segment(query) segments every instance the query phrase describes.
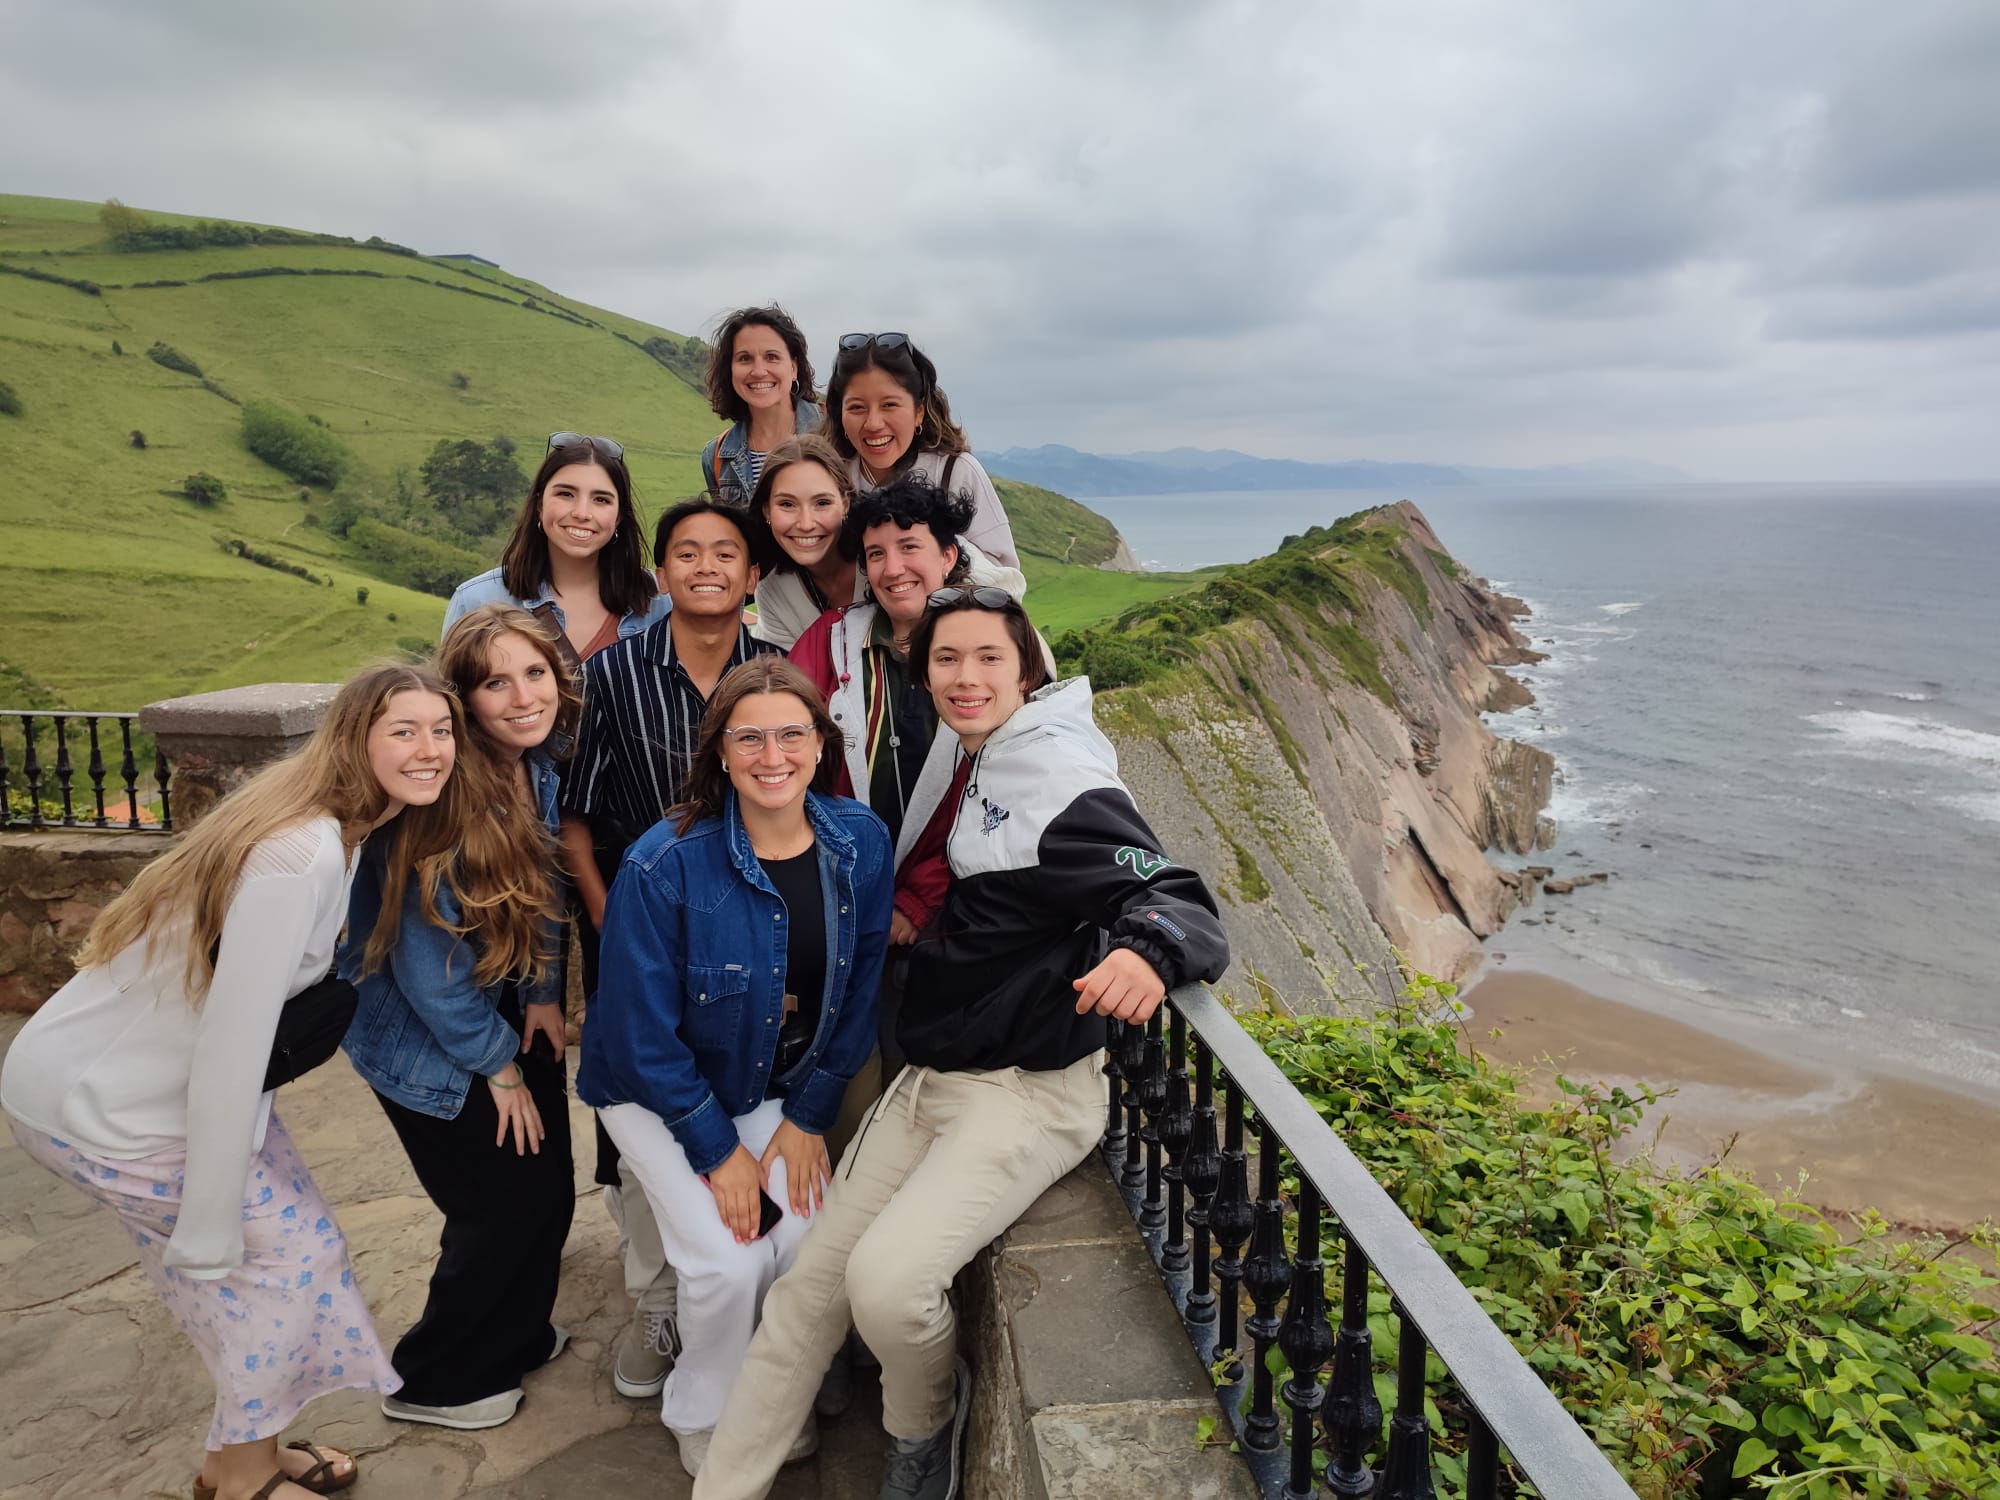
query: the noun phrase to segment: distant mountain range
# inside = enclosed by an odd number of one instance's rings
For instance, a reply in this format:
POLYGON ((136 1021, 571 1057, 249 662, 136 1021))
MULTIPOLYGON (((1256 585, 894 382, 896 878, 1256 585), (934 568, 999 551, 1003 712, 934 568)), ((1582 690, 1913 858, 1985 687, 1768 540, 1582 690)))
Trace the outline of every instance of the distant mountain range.
POLYGON ((1667 466, 1629 459, 1605 459, 1573 464, 1519 469, 1358 460, 1328 465, 1262 458, 1232 450, 1177 449, 1112 455, 1090 454, 1059 444, 976 455, 990 471, 1072 496, 1087 497, 1204 492, 1346 489, 1418 489, 1488 485, 1575 485, 1690 482, 1696 477, 1667 466))

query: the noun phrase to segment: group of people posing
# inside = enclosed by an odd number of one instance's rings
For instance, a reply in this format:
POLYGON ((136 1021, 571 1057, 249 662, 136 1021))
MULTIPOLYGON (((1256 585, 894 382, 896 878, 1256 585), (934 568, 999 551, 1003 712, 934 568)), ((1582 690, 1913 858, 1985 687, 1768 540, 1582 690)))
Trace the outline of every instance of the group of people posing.
POLYGON ((603 436, 555 433, 500 566, 456 591, 434 664, 370 668, 342 687, 308 745, 228 796, 99 915, 72 980, 23 1027, 0 1073, 0 1102, 24 1151, 111 1208, 130 1231, 154 1287, 201 1353, 217 1391, 196 1500, 296 1500, 355 1482, 349 1454, 277 1437, 318 1394, 375 1388, 389 1417, 471 1430, 507 1422, 523 1401, 522 1376, 562 1354, 568 1335, 551 1320, 574 1205, 562 956, 573 924, 587 999, 575 1090, 597 1119, 596 1157, 634 1311, 611 1368, 622 1395, 656 1396, 701 1500, 765 1496, 781 1465, 815 1451, 816 1418, 844 1408, 857 1364, 880 1363, 887 1500, 956 1496, 970 1389, 948 1292, 958 1270, 1092 1150, 1106 1119, 1102 1053, 1114 1021, 1144 1022, 1175 984, 1219 976, 1228 953, 1213 899, 1196 873, 1171 862, 1121 783, 1084 679, 1061 680, 1021 601, 1025 586, 1002 504, 955 423, 931 362, 901 333, 843 336, 821 407, 803 335, 781 309, 733 314, 717 336, 708 392, 729 426, 702 455, 708 494, 674 504, 645 536, 620 444, 603 436), (423 1314, 388 1354, 378 1343, 339 1228, 274 1111, 265 1071, 281 1009, 335 965, 359 997, 342 1046, 378 1099, 445 1226, 423 1314))

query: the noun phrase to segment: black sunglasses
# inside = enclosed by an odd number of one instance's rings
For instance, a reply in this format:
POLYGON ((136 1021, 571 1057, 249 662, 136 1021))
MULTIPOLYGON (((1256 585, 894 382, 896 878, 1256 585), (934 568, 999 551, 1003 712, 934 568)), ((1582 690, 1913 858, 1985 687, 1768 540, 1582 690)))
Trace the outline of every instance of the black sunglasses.
POLYGON ((1018 602, 1007 590, 996 586, 952 586, 934 591, 927 597, 927 608, 939 609, 957 605, 967 600, 978 607, 991 610, 1003 610, 1018 602))
POLYGON ((910 340, 907 334, 899 332, 885 332, 880 334, 850 333, 840 337, 838 347, 843 351, 856 351, 872 346, 886 350, 910 347, 910 340))
POLYGON ((566 431, 550 435, 545 453, 569 448, 587 446, 599 457, 611 461, 621 461, 624 453, 623 446, 609 437, 585 435, 566 431))

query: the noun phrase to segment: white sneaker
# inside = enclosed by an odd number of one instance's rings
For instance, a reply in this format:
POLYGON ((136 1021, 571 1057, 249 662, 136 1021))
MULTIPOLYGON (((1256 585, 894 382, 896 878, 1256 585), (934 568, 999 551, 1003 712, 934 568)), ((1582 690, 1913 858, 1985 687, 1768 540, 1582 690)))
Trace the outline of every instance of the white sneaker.
POLYGON ((462 1430, 478 1430, 502 1425, 514 1416, 523 1398, 523 1392, 519 1387, 479 1401, 451 1406, 429 1406, 406 1402, 392 1396, 383 1398, 380 1408, 385 1416, 395 1420, 424 1423, 462 1430))
POLYGON ((803 1427, 782 1461, 783 1465, 797 1463, 813 1456, 818 1451, 820 1439, 816 1420, 810 1412, 803 1427))

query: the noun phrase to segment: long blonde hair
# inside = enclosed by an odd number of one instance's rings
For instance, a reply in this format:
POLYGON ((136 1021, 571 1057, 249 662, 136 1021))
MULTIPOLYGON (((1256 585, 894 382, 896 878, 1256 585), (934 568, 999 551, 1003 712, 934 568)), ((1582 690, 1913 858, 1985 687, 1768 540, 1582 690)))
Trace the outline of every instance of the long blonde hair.
MULTIPOLYGON (((392 849, 385 877, 381 916, 364 949, 364 973, 386 964, 398 935, 401 906, 411 873, 417 874, 424 918, 440 926, 437 891, 448 882, 461 914, 455 932, 475 937, 474 983, 484 985, 505 977, 541 978, 555 958, 546 941, 559 901, 554 840, 519 780, 513 755, 497 746, 469 710, 455 773, 468 813, 451 844, 392 849)), ((463 704, 490 674, 495 644, 508 634, 524 638, 545 658, 558 686, 557 732, 576 719, 582 701, 552 632, 531 614, 506 604, 492 604, 471 611, 452 626, 438 650, 437 667, 463 704)))
MULTIPOLYGON (((364 671, 341 688, 311 738, 297 753, 261 771, 225 798, 166 854, 146 867, 96 919, 77 959, 79 969, 105 964, 137 940, 160 933, 181 918, 190 922, 182 979, 189 1003, 199 1006, 214 975, 213 957, 242 868, 257 843, 318 816, 332 816, 344 826, 374 823, 390 802, 369 761, 367 732, 397 694, 416 690, 435 694, 448 702, 455 739, 462 730, 461 709, 447 684, 421 665, 389 664, 364 671)), ((425 822, 434 842, 454 820, 446 799, 455 804, 456 777, 450 777, 425 822)))

